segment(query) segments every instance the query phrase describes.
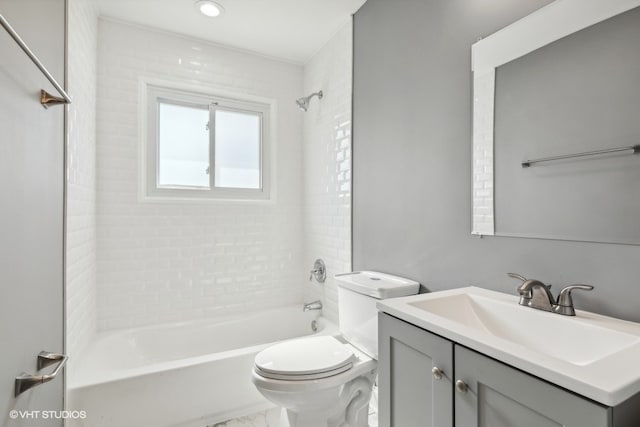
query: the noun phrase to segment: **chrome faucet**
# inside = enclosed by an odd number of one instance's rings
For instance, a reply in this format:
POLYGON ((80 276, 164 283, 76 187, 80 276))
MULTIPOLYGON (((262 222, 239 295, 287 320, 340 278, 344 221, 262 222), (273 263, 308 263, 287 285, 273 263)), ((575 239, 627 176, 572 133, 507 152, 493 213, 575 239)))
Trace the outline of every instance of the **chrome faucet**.
POLYGON ((573 285, 565 287, 561 291, 556 301, 550 290, 551 286, 534 279, 527 279, 520 275, 513 273, 507 273, 510 277, 518 279, 522 281, 521 285, 516 289, 520 295, 519 304, 525 306, 541 310, 548 311, 564 315, 575 316, 575 311, 571 295, 571 291, 575 289, 588 290, 592 290, 594 286, 588 285, 573 285))
POLYGON ((513 273, 507 273, 510 277, 518 279, 522 281, 521 285, 516 289, 520 295, 519 304, 530 307, 547 311, 553 311, 554 299, 549 287, 540 281, 533 279, 527 279, 520 275, 513 273))
POLYGON ((303 312, 306 312, 312 310, 321 310, 323 307, 322 303, 320 300, 318 300, 308 303, 305 303, 303 307, 303 312))

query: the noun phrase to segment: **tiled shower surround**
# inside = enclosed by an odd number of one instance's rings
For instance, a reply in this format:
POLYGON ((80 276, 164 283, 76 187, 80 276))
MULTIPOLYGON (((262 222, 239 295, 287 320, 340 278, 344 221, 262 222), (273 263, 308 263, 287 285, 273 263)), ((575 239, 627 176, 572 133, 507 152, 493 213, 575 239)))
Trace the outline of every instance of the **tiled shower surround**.
MULTIPOLYGON (((67 218, 66 290, 67 298, 66 310, 67 352, 71 357, 75 357, 84 349, 96 330, 96 304, 97 298, 96 277, 96 63, 98 9, 92 0, 69 0, 68 5, 69 20, 68 83, 68 91, 73 99, 67 115, 68 138, 67 145, 67 218)), ((71 363, 67 369, 73 370, 75 365, 71 363)))
POLYGON ((70 78, 76 69, 92 66, 91 49, 97 38, 97 143, 92 127, 91 102, 96 81, 75 79, 69 87, 75 93, 78 110, 70 109, 68 267, 68 347, 77 354, 97 331, 200 318, 298 303, 319 297, 325 301, 325 315, 337 322, 337 290, 331 275, 350 270, 350 162, 351 24, 346 24, 306 65, 302 66, 185 37, 110 20, 99 20, 99 30, 95 32, 95 12, 89 0, 72 0, 70 23, 84 29, 87 37, 70 42, 70 78), (274 99, 277 107, 275 199, 271 202, 143 202, 138 197, 138 153, 139 147, 138 94, 140 78, 149 78, 274 99), (309 283, 307 271, 318 256, 326 261, 329 277, 324 286, 309 283), (307 113, 299 112, 294 100, 321 88, 325 98, 313 100, 307 113))
POLYGON ((327 266, 327 278, 324 285, 313 284, 305 289, 305 300, 324 299, 324 315, 336 322, 338 321, 337 302, 337 288, 333 275, 351 271, 351 115, 352 27, 349 22, 304 66, 304 95, 323 89, 323 100, 313 99, 304 120, 304 171, 303 211, 305 256, 304 263, 310 270, 316 258, 322 258, 327 266))
POLYGON ((301 166, 302 160, 302 115, 294 103, 302 89, 302 70, 300 66, 258 56, 163 32, 102 20, 100 24, 98 64, 98 188, 97 209, 98 239, 98 327, 103 330, 191 319, 256 310, 301 302, 305 277, 302 262, 301 166), (275 202, 146 202, 138 200, 138 90, 141 77, 202 86, 212 91, 218 90, 275 99, 277 104, 276 138, 271 144, 276 151, 275 202))

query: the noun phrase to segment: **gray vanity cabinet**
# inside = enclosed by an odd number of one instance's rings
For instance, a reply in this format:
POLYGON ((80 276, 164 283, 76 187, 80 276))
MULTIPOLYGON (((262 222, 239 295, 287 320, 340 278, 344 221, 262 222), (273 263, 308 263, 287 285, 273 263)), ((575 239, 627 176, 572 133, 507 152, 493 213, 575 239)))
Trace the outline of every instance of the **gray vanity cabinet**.
POLYGON ((462 380, 467 387, 467 392, 462 392, 456 388, 454 395, 455 421, 456 426, 475 427, 604 427, 612 425, 608 408, 598 404, 471 350, 455 344, 454 359, 455 381, 462 380))
POLYGON ((453 343, 381 312, 379 326, 379 374, 378 378, 379 392, 379 425, 401 427, 453 427, 453 388, 452 384, 453 362, 453 343), (435 379, 436 375, 431 371, 435 368, 442 372, 440 379, 435 379))
POLYGON ((629 423, 620 419, 614 420, 614 409, 601 405, 488 357, 384 313, 379 314, 379 427, 612 427, 637 427, 640 423, 629 423), (440 377, 439 371, 433 372, 434 367, 443 373, 440 377))

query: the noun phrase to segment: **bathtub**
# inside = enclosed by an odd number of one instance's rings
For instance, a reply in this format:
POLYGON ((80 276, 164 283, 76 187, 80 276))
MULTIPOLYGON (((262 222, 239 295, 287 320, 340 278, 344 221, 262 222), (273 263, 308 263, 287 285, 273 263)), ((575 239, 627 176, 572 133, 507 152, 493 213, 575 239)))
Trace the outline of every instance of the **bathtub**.
POLYGON ((103 427, 202 427, 231 418, 263 410, 273 406, 257 392, 250 379, 256 353, 274 343, 301 336, 338 334, 336 325, 319 316, 319 311, 302 312, 300 305, 236 316, 100 333, 78 361, 68 378, 67 409, 85 411, 86 418, 68 422, 68 426, 103 427), (319 328, 314 332, 311 324, 316 319, 319 328))

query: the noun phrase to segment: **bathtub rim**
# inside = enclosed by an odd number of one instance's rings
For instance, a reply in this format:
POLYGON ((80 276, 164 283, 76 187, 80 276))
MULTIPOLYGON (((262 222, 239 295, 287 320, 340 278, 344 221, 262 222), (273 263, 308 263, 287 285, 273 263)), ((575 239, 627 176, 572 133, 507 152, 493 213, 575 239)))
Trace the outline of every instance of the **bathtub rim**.
MULTIPOLYGON (((91 375, 86 375, 87 368, 81 366, 74 378, 67 376, 67 391, 72 392, 79 391, 86 388, 119 381, 144 377, 158 373, 176 370, 200 364, 258 352, 272 345, 294 339, 327 335, 336 336, 340 333, 337 325, 327 318, 320 315, 318 318, 321 329, 314 333, 300 336, 213 353, 172 360, 157 362, 135 367, 100 371, 99 373, 91 372, 91 375)), ((87 357, 93 345, 112 336, 143 331, 153 329, 228 322, 244 318, 246 314, 233 315, 204 319, 195 319, 191 321, 183 321, 121 329, 99 332, 95 334, 83 353, 78 358, 87 357)), ((259 313, 266 313, 289 308, 291 306, 278 309, 263 310, 259 313)))

